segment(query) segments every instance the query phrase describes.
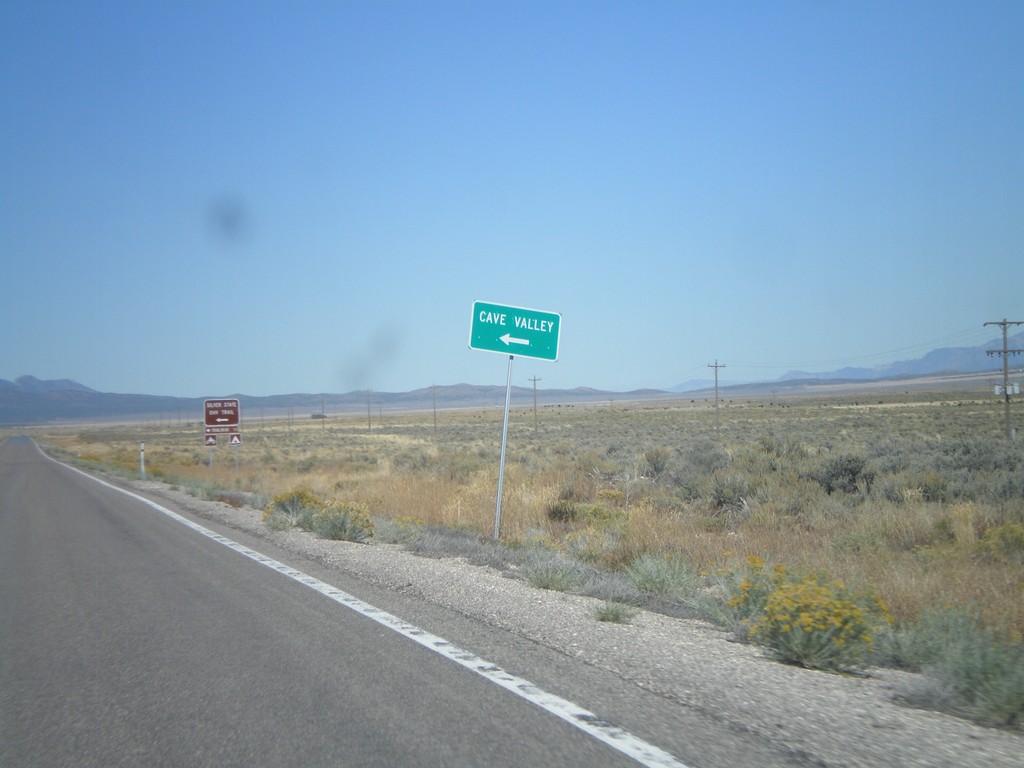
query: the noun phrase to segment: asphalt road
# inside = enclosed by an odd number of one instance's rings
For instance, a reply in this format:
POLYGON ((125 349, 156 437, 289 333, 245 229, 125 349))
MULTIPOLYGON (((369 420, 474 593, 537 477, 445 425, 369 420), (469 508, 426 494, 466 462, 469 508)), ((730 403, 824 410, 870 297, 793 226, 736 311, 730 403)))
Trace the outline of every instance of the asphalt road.
MULTIPOLYGON (((635 766, 639 763, 542 709, 375 622, 173 520, 138 501, 44 457, 30 439, 17 437, 0 445, 0 766, 589 766, 635 766)), ((624 690, 597 672, 498 631, 408 604, 412 622, 457 634, 455 639, 522 675, 606 716, 690 766, 791 764, 788 759, 720 724, 699 721, 655 698, 624 690)), ((392 611, 403 609, 400 595, 378 595, 392 611)), ((361 585, 336 583, 341 576, 317 573, 352 592, 361 585)), ((304 572, 315 572, 315 563, 295 563, 304 572)), ((365 587, 363 599, 375 599, 371 587, 365 587)))

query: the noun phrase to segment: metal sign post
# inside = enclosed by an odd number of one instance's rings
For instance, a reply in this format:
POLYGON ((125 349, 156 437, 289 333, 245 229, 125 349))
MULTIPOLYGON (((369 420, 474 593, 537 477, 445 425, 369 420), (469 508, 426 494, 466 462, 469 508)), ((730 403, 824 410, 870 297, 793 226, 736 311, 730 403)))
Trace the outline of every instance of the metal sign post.
POLYGON ((503 491, 503 481, 506 451, 512 375, 514 356, 509 355, 508 371, 501 444, 499 469, 493 537, 495 541, 500 538, 500 525, 503 491))
POLYGON ((510 406, 513 362, 515 355, 537 359, 553 361, 557 359, 561 325, 561 315, 557 313, 477 301, 473 305, 469 344, 470 349, 508 354, 508 369, 503 422, 493 538, 499 540, 502 504, 504 471, 510 406))

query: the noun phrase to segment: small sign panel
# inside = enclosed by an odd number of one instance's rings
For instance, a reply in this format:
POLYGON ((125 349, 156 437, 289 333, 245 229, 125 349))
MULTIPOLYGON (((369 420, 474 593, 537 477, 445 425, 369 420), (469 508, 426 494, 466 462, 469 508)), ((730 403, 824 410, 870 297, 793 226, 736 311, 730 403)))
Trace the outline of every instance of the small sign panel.
POLYGON ((562 315, 556 313, 480 301, 476 301, 473 305, 469 345, 471 349, 495 352, 511 355, 553 361, 557 359, 562 315))
POLYGON ((221 400, 206 400, 204 404, 205 422, 206 427, 239 426, 239 401, 235 399, 223 399, 221 400))
POLYGON ((236 397, 226 399, 212 399, 204 401, 205 445, 212 446, 216 445, 216 435, 221 434, 229 435, 231 445, 241 445, 240 430, 240 412, 239 401, 236 397))

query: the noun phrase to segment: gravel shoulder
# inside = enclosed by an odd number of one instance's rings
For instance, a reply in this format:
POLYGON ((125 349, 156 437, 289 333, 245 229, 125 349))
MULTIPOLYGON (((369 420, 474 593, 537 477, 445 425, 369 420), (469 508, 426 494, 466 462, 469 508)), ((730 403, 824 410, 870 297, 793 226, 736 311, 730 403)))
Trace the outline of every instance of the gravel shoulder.
POLYGON ((453 558, 421 557, 393 544, 359 544, 323 540, 302 531, 273 532, 261 524, 259 510, 202 500, 154 482, 118 482, 143 495, 194 515, 252 535, 383 588, 396 590, 528 639, 614 676, 624 685, 635 686, 777 744, 801 764, 827 766, 903 766, 977 768, 1024 767, 1024 734, 982 727, 949 715, 910 708, 897 702, 901 694, 927 684, 920 675, 874 668, 864 676, 844 676, 806 670, 775 663, 756 647, 731 641, 728 634, 702 621, 639 611, 629 624, 611 624, 594 619, 599 600, 533 588, 492 569, 453 558))

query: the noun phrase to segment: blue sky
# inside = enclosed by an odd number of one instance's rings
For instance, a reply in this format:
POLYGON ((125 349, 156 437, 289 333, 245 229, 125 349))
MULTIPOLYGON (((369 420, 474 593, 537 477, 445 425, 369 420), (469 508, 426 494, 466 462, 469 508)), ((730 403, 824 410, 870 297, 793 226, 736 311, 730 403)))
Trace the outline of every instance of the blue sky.
POLYGON ((472 304, 477 299, 562 313, 558 362, 515 360, 514 384, 625 390, 709 377, 717 359, 722 383, 772 379, 793 368, 823 371, 917 357, 935 347, 977 345, 997 335, 984 321, 1024 319, 1024 4, 1017 2, 114 2, 33 2, 0 4, 0 377, 72 378, 101 391, 197 396, 405 390, 437 384, 504 384, 508 366, 501 355, 467 349, 472 304))

